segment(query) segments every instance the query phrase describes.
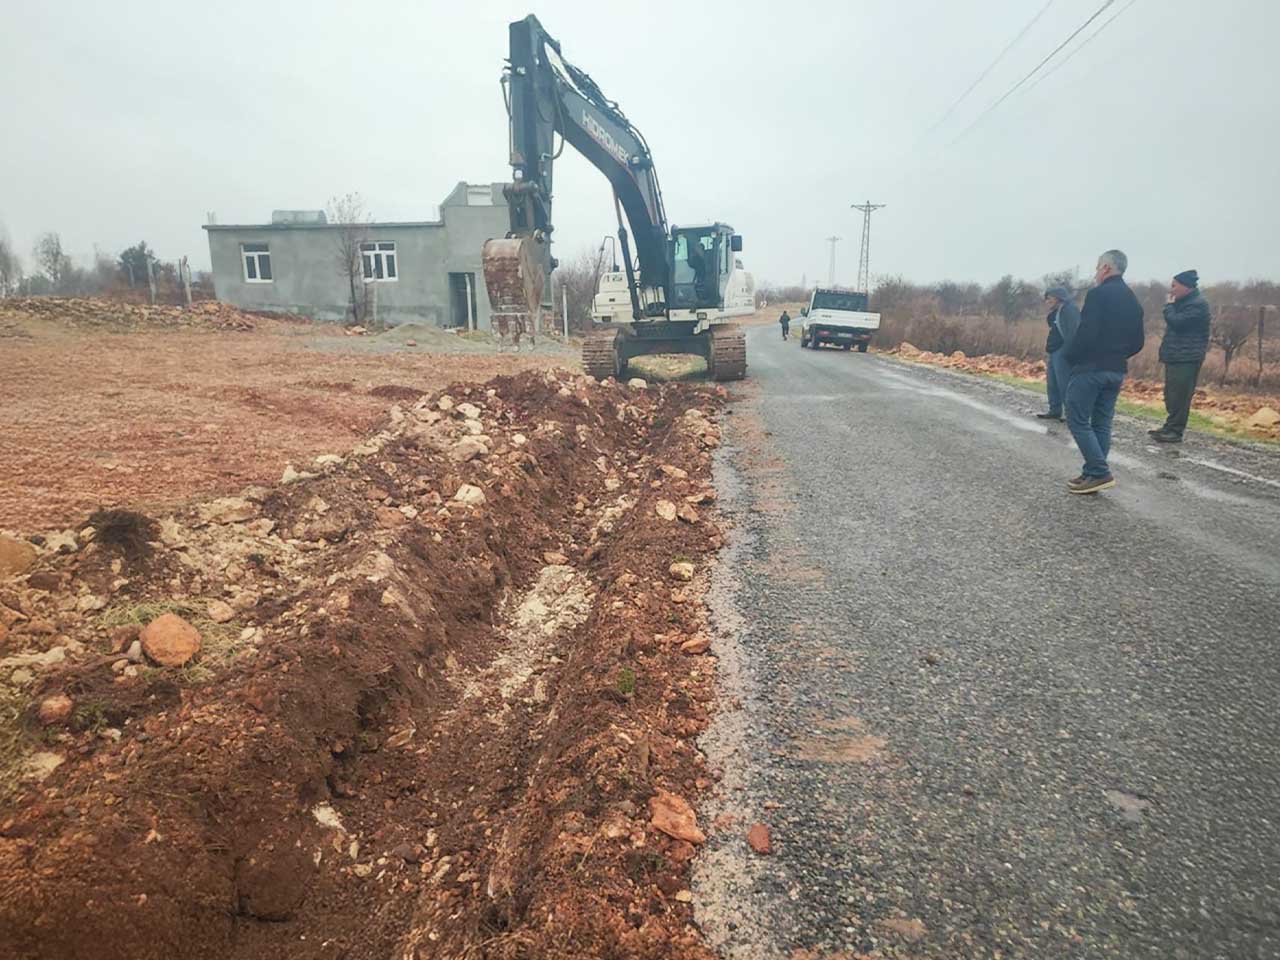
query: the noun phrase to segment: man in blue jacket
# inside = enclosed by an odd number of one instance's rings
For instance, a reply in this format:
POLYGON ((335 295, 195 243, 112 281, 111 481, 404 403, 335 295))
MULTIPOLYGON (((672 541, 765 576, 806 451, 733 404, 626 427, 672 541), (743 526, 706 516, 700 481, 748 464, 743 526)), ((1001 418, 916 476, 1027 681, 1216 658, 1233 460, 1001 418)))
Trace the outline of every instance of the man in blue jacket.
POLYGON ((1072 494, 1091 494, 1116 486, 1107 462, 1115 407, 1127 369, 1127 359, 1141 351, 1144 343, 1143 310, 1138 300, 1123 278, 1128 259, 1121 250, 1108 250, 1099 257, 1095 274, 1096 285, 1087 293, 1081 313, 1081 323, 1073 341, 1066 349, 1066 359, 1072 368, 1066 403, 1068 426, 1084 458, 1081 475, 1067 483, 1072 494))
POLYGON ((1180 443, 1188 421, 1199 373, 1209 345, 1211 318, 1210 306, 1198 288, 1199 278, 1195 269, 1176 274, 1173 278, 1168 299, 1163 311, 1166 329, 1159 351, 1159 359, 1165 366, 1165 383, 1164 394, 1167 418, 1162 427, 1149 432, 1153 439, 1162 443, 1180 443))
POLYGON ((1074 338, 1080 322, 1080 314, 1068 289, 1064 286, 1056 286, 1047 290, 1044 297, 1050 308, 1046 319, 1049 329, 1046 345, 1046 377, 1048 412, 1036 414, 1038 419, 1064 420, 1063 411, 1066 391, 1070 378, 1070 369, 1066 360, 1066 349, 1074 338))

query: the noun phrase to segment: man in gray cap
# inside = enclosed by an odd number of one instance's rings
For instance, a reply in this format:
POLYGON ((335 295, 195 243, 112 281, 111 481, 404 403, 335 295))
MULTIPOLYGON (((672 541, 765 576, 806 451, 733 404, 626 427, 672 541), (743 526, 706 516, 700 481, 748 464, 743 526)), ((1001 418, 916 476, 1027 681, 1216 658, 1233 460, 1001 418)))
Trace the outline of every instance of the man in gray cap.
POLYGON ((1036 418, 1062 421, 1067 387, 1070 380, 1070 368, 1066 358, 1067 349, 1073 340, 1080 321, 1080 313, 1069 290, 1064 286, 1054 286, 1045 292, 1044 298, 1050 309, 1046 317, 1049 330, 1046 345, 1046 379, 1048 411, 1036 415, 1036 418))
POLYGON ((1067 483, 1071 494, 1093 494, 1117 485, 1108 465, 1114 410, 1128 367, 1128 359, 1140 352, 1144 344, 1143 311, 1140 303, 1123 278, 1129 261, 1121 250, 1113 249, 1100 254, 1095 271, 1096 285, 1086 295, 1081 312, 1081 321, 1072 341, 1064 350, 1072 371, 1065 403, 1068 426, 1084 458, 1081 475, 1067 483))
POLYGON ((1148 432, 1155 441, 1162 443, 1180 443, 1187 424, 1199 373, 1208 348, 1210 329, 1210 306, 1198 288, 1199 278, 1196 270, 1187 270, 1174 275, 1163 313, 1166 329, 1159 351, 1159 359, 1165 366, 1165 382, 1164 395, 1167 417, 1162 427, 1148 432))

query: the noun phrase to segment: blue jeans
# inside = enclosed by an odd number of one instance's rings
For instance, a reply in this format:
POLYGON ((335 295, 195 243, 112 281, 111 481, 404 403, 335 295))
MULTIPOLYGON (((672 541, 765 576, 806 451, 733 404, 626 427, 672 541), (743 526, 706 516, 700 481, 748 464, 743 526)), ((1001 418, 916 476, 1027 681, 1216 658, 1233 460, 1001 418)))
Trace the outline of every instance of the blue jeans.
POLYGON ((1065 357, 1065 349, 1060 349, 1047 355, 1046 368, 1048 411, 1050 415, 1062 416, 1067 389, 1071 376, 1070 367, 1065 357))
POLYGON ((1114 411, 1124 377, 1121 372, 1096 371, 1077 371, 1072 374, 1066 393, 1066 410, 1068 426, 1084 458, 1083 475, 1087 477, 1104 477, 1110 474, 1107 459, 1110 447, 1114 411))

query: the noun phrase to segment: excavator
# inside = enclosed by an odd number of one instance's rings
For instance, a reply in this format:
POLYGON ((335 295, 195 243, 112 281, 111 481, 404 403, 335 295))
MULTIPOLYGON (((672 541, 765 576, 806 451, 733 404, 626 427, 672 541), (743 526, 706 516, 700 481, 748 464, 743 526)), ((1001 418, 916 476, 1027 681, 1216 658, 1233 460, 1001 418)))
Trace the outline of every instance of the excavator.
MULTIPOLYGON (((567 143, 604 174, 612 188, 628 307, 598 317, 583 346, 583 366, 596 378, 622 377, 633 357, 654 354, 695 354, 705 358, 710 376, 719 381, 742 379, 746 371, 745 335, 731 320, 754 311, 754 281, 741 263, 742 237, 722 222, 678 227, 668 223, 652 155, 645 139, 589 75, 564 60, 560 45, 532 15, 509 25, 509 58, 501 79, 509 119, 510 159, 514 180, 503 189, 511 217, 507 237, 487 240, 482 251, 485 280, 495 324, 536 330, 540 322, 546 282, 557 261, 551 256, 553 164, 567 143)), ((615 290, 622 293, 622 278, 609 274, 615 290)))

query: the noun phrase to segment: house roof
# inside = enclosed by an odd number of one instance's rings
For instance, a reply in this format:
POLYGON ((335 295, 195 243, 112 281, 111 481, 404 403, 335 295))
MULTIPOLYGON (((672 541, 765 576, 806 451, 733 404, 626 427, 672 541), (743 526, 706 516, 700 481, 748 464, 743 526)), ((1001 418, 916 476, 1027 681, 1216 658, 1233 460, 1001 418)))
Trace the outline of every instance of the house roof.
MULTIPOLYGON (((434 220, 410 221, 373 221, 361 225, 370 228, 408 228, 441 227, 445 225, 443 210, 448 207, 486 206, 495 209, 505 209, 504 205, 498 203, 504 184, 500 183, 486 183, 480 184, 460 180, 445 198, 440 207, 440 216, 434 220), (492 203, 484 204, 473 204, 468 201, 469 192, 475 190, 488 191, 492 203)), ((202 228, 209 232, 226 231, 331 230, 343 228, 343 223, 317 221, 255 224, 205 224, 202 228)))
MULTIPOLYGON (((343 228, 345 224, 333 222, 325 223, 278 223, 256 224, 205 224, 201 228, 208 231, 258 231, 335 230, 343 228)), ((446 221, 442 219, 431 221, 372 221, 358 225, 369 229, 398 228, 444 227, 446 221)))

